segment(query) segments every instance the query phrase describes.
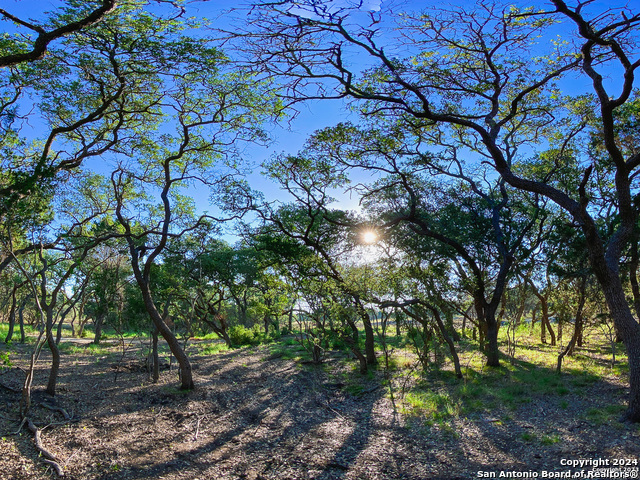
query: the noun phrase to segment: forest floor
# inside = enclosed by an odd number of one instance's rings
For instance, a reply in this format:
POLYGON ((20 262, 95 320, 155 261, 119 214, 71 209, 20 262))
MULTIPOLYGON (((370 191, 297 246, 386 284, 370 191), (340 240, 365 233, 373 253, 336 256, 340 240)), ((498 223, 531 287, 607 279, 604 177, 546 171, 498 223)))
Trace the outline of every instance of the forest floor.
MULTIPOLYGON (((48 376, 47 357, 43 351, 34 382, 34 403, 29 417, 42 429, 42 443, 59 458, 66 478, 79 480, 340 479, 467 479, 505 472, 554 472, 580 471, 565 465, 563 460, 594 459, 638 459, 640 452, 640 428, 618 422, 628 390, 617 375, 594 377, 565 372, 561 377, 526 362, 497 372, 466 372, 462 382, 443 372, 422 378, 407 368, 394 373, 391 381, 385 381, 385 368, 361 377, 343 355, 330 355, 321 366, 307 364, 287 353, 297 351, 294 344, 265 345, 203 355, 203 344, 193 343, 190 348, 196 389, 188 393, 178 390, 177 371, 164 370, 158 384, 151 384, 144 366, 143 346, 131 341, 124 355, 117 344, 92 349, 85 345, 63 347, 63 360, 56 398, 49 398, 41 390, 48 376), (69 421, 43 405, 63 407, 73 418, 69 421)), ((29 430, 19 427, 18 404, 22 385, 29 346, 15 346, 11 355, 13 366, 0 374, 0 470, 1 480, 50 479, 55 474, 41 461, 29 430)))

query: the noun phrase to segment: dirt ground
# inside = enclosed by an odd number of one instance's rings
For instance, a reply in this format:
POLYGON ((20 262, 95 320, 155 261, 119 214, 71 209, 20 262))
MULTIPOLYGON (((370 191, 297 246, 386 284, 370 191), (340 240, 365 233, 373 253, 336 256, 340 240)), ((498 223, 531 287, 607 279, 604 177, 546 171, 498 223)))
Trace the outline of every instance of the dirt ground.
MULTIPOLYGON (((562 410, 542 396, 510 413, 492 411, 451 420, 450 427, 428 426, 416 418, 405 416, 375 376, 366 380, 365 386, 355 393, 342 382, 330 363, 322 369, 270 354, 267 347, 245 348, 210 356, 191 355, 197 389, 189 393, 179 392, 176 371, 163 371, 159 384, 150 384, 147 373, 138 368, 142 359, 133 349, 120 362, 115 346, 112 353, 99 356, 88 353, 64 354, 56 399, 47 398, 41 390, 48 375, 46 355, 42 357, 34 384, 34 406, 30 416, 42 432, 42 443, 61 460, 66 478, 79 480, 118 479, 154 480, 263 479, 457 479, 480 478, 479 472, 524 472, 567 472, 563 459, 638 459, 640 452, 640 431, 637 426, 586 421, 583 412, 595 406, 605 405, 625 394, 625 386, 602 380, 589 387, 588 395, 566 395, 569 408, 562 410), (60 413, 43 407, 43 403, 64 408, 73 418, 66 422, 60 413), (537 440, 553 433, 555 440, 545 443, 537 440)), ((17 407, 20 394, 10 390, 20 388, 24 375, 19 358, 13 357, 14 367, 0 375, 0 403, 0 480, 49 479, 55 475, 39 458, 31 433, 24 427, 16 434, 20 424, 17 407)), ((335 369, 344 368, 344 363, 335 362, 335 369)))

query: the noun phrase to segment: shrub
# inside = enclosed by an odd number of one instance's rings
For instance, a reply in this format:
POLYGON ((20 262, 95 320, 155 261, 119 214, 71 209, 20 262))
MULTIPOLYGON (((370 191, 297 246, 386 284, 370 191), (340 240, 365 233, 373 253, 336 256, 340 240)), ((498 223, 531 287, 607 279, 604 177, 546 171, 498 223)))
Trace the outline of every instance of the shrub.
POLYGON ((0 371, 1 371, 8 368, 12 366, 12 364, 9 357, 9 352, 0 352, 0 371))
POLYGON ((264 339, 264 334, 260 330, 259 326, 257 325, 250 329, 241 325, 237 325, 229 328, 229 335, 232 345, 236 346, 253 345, 259 345, 264 339))
POLYGON ((248 328, 242 325, 233 326, 229 328, 228 333, 232 346, 237 347, 247 345, 255 346, 264 343, 268 343, 281 337, 281 333, 273 328, 269 335, 267 335, 261 330, 260 326, 256 324, 252 328, 248 328))

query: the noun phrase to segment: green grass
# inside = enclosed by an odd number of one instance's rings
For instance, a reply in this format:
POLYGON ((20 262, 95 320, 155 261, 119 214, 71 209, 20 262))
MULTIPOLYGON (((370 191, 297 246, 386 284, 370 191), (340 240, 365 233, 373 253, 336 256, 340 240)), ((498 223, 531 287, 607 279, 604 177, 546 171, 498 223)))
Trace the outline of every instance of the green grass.
MULTIPOLYGON (((0 323, 0 341, 4 341, 9 330, 9 323, 0 323)), ((25 335, 35 334, 39 333, 37 329, 29 325, 24 325, 25 335)), ((20 337, 20 332, 19 325, 16 324, 14 328, 13 335, 13 342, 19 341, 20 337)))
MULTIPOLYGON (((599 343, 605 341, 599 337, 586 339, 587 347, 564 359, 562 373, 556 374, 557 356, 561 347, 539 344, 539 331, 531 333, 527 325, 519 328, 515 362, 510 362, 506 356, 502 355, 500 368, 490 368, 485 365, 485 356, 478 350, 478 343, 468 337, 457 343, 464 379, 460 380, 453 376, 451 363, 447 354, 447 361, 441 370, 431 369, 425 372, 418 366, 419 378, 412 387, 406 389, 403 404, 404 413, 422 419, 426 424, 443 423, 451 424, 456 417, 478 417, 517 418, 517 414, 511 413, 526 408, 540 399, 553 401, 560 409, 568 410, 573 398, 582 398, 596 382, 606 382, 612 375, 624 378, 626 357, 617 351, 617 364, 612 368, 608 359, 600 354, 599 343)), ((583 414, 589 421, 597 423, 609 423, 618 420, 624 410, 624 398, 614 399, 612 404, 601 408, 593 408, 583 414)), ((406 377, 408 373, 410 349, 395 348, 390 362, 392 374, 406 377)), ((551 445, 561 440, 557 435, 537 435, 526 433, 533 436, 528 441, 537 441, 542 445, 551 445)), ((500 344, 501 350, 506 351, 503 337, 500 344)))
POLYGON ((191 392, 191 390, 183 390, 177 387, 169 385, 167 385, 162 387, 162 389, 165 393, 169 395, 180 396, 188 396, 191 392))
POLYGON ((626 406, 617 404, 612 404, 599 408, 592 408, 587 411, 585 415, 586 420, 596 425, 611 424, 617 424, 624 411, 626 410, 626 406))
POLYGON ((427 425, 440 424, 460 415, 462 408, 460 399, 456 399, 446 391, 430 391, 414 391, 407 394, 404 399, 404 413, 409 415, 421 417, 427 425))
POLYGON ((6 351, 0 351, 0 372, 4 369, 10 368, 13 365, 10 358, 10 353, 6 351))
POLYGON ((556 434, 552 434, 554 435, 545 435, 540 439, 540 443, 544 445, 552 445, 560 442, 561 440, 560 436, 556 434))
POLYGON ((197 345, 199 355, 213 355, 230 350, 224 342, 211 342, 213 343, 201 344, 197 345))
POLYGON ((62 341, 58 346, 60 352, 68 355, 79 354, 104 355, 110 353, 111 353, 112 346, 105 345, 101 344, 97 345, 92 343, 86 344, 77 344, 73 342, 66 341, 62 341))
POLYGON ((528 443, 530 443, 536 440, 536 438, 537 438, 535 434, 530 432, 525 432, 520 435, 520 438, 524 441, 528 443))
POLYGON ((210 332, 204 335, 199 335, 195 337, 196 339, 201 340, 218 340, 220 337, 214 332, 210 332))
POLYGON ((288 360, 307 361, 311 359, 311 356, 309 352, 293 338, 289 338, 284 341, 271 344, 268 345, 269 354, 271 358, 280 358, 288 360))
MULTIPOLYGON (((148 338, 151 336, 149 332, 127 331, 121 333, 121 334, 112 329, 108 328, 102 331, 101 338, 103 340, 115 339, 126 338, 148 338)), ((90 329, 85 328, 83 332, 85 337, 90 337, 91 339, 94 335, 94 332, 90 329)))
POLYGON ((348 393, 353 396, 361 396, 364 390, 364 386, 361 383, 357 382, 351 382, 344 387, 344 390, 348 393))

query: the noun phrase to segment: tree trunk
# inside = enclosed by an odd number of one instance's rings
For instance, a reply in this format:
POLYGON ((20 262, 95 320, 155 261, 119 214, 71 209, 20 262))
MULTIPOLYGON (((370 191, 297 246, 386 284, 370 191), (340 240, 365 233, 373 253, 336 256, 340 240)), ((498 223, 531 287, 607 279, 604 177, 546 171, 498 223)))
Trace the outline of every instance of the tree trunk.
POLYGON ((62 337, 62 333, 63 325, 65 318, 66 317, 62 316, 59 321, 57 325, 55 343, 56 341, 56 345, 59 345, 62 337))
POLYGON ((634 310, 637 318, 640 319, 640 288, 638 280, 637 272, 640 265, 640 258, 638 250, 638 234, 635 228, 631 244, 631 257, 629 267, 629 277, 633 299, 634 310))
POLYGON ((556 340, 555 333, 552 328, 549 319, 548 304, 546 295, 544 295, 530 282, 534 295, 540 300, 541 314, 540 322, 541 324, 541 343, 546 344, 546 332, 548 332, 550 336, 551 340, 551 346, 556 346, 556 340))
POLYGON ((48 308, 46 314, 46 332, 45 332, 47 344, 52 354, 52 359, 48 382, 46 390, 46 393, 55 397, 57 380, 60 364, 60 353, 53 335, 53 313, 52 308, 48 308))
POLYGON ((487 361, 487 366, 492 367, 500 367, 499 359, 498 336, 498 325, 496 315, 497 305, 494 303, 489 304, 480 299, 475 300, 478 324, 478 330, 480 334, 480 344, 485 354, 487 361))
POLYGON ((569 343, 563 351, 558 355, 556 372, 557 371, 558 375, 561 371, 562 361, 565 355, 572 355, 579 335, 582 330, 583 316, 583 310, 586 299, 585 293, 586 279, 584 277, 580 283, 579 300, 578 308, 576 314, 574 332, 569 343))
POLYGON ((557 336, 557 343, 561 344, 562 343, 563 329, 563 324, 564 320, 562 314, 558 316, 557 336))
POLYGON ((441 335, 447 344, 449 348, 452 359, 454 363, 454 368, 457 378, 463 378, 459 358, 455 346, 454 341, 449 334, 447 329, 440 316, 436 308, 431 308, 433 314, 437 324, 440 330, 441 335))
MULTIPOLYGON (((482 349, 484 349, 485 339, 486 341, 487 325, 485 319, 486 314, 484 306, 484 299, 475 297, 474 300, 474 306, 476 311, 477 325, 478 341, 482 349)), ((475 334, 474 337, 475 340, 475 334)))
POLYGON ((153 301, 148 282, 143 279, 136 276, 142 295, 146 309, 152 320, 155 327, 168 344, 172 354, 174 355, 178 362, 180 370, 181 390, 190 390, 194 388, 192 372, 192 368, 188 358, 172 331, 164 321, 161 314, 157 309, 153 301))
POLYGON ((578 333, 577 338, 577 347, 583 348, 583 338, 584 324, 581 324, 581 327, 578 333))
POLYGON ((366 358, 362 353, 359 348, 356 342, 350 337, 344 336, 343 338, 344 340, 350 348, 353 354, 355 355, 359 362, 359 370, 361 374, 366 374, 368 370, 367 362, 366 358))
MULTIPOLYGON (((541 299, 541 306, 542 310, 541 321, 541 332, 548 331, 550 338, 550 345, 555 347, 556 341, 555 332, 551 326, 549 318, 548 305, 547 300, 545 295, 541 295, 539 298, 541 299)), ((544 333, 541 333, 541 340, 544 335, 544 333)), ((542 341, 546 344, 546 339, 542 341)))
POLYGON ((537 310, 539 308, 536 306, 533 307, 531 314, 531 330, 532 332, 535 326, 537 310))
POLYGON ((82 338, 84 330, 87 320, 84 316, 84 309, 86 304, 86 300, 84 297, 83 300, 80 304, 77 313, 76 317, 78 321, 78 327, 75 331, 74 336, 78 338, 82 338))
POLYGON ((625 414, 625 419, 634 422, 640 422, 640 326, 635 319, 627 302, 622 284, 617 276, 613 278, 613 273, 606 276, 594 269, 600 283, 612 317, 623 338, 628 358, 629 372, 630 393, 628 410, 625 414))
POLYGON ((269 334, 269 324, 271 323, 271 319, 269 314, 265 314, 264 318, 263 319, 264 326, 265 336, 269 334))
POLYGON ((447 309, 444 313, 445 314, 446 326, 451 338, 454 342, 458 342, 462 339, 459 334, 455 328, 453 320, 454 320, 454 316, 452 310, 447 309))
POLYGON ((158 383, 159 379, 159 365, 158 342, 158 329, 154 328, 152 331, 152 379, 153 383, 158 383))
POLYGON ((524 316, 525 311, 526 307, 526 299, 525 288, 523 285, 520 290, 521 299, 513 324, 514 332, 518 328, 521 323, 524 316))
POLYGON ((624 337, 622 334, 622 333, 616 323, 614 321, 615 344, 616 343, 623 343, 624 341, 624 337))
POLYGON ((27 301, 29 297, 26 297, 22 302, 19 309, 18 314, 18 318, 21 340, 20 338, 20 343, 23 344, 26 342, 26 337, 24 325, 24 310, 26 306, 27 301))
POLYGON ((5 338, 5 343, 9 343, 12 339, 15 325, 16 317, 16 306, 17 301, 16 296, 16 291, 15 287, 12 291, 11 300, 11 306, 9 316, 9 321, 8 330, 7 334, 5 338))
POLYGON ((100 313, 95 320, 94 327, 95 325, 95 334, 94 339, 92 343, 96 345, 99 345, 101 339, 102 329, 104 321, 104 319, 106 315, 105 313, 100 313))
POLYGON ((486 333, 487 343, 485 348, 485 352, 487 360, 487 366, 492 367, 500 367, 498 341, 498 325, 494 311, 488 311, 485 319, 486 325, 486 333))
POLYGON ((365 333, 365 350, 366 360, 368 365, 373 365, 377 364, 377 358, 375 354, 375 337, 373 328, 371 322, 370 316, 359 300, 356 300, 356 304, 362 320, 363 322, 365 333))

